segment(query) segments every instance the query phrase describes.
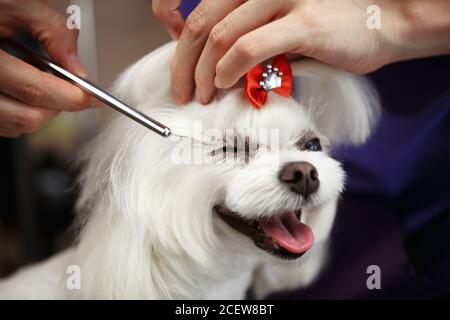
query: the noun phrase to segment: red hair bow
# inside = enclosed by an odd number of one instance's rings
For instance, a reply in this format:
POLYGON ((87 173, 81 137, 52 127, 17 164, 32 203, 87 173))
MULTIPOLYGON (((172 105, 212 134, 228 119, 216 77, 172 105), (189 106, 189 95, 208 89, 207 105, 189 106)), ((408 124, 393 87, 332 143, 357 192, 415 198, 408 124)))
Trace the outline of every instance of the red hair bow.
POLYGON ((292 71, 288 60, 285 55, 279 55, 274 58, 272 65, 268 65, 264 68, 261 64, 259 64, 245 74, 244 83, 244 88, 245 94, 251 104, 257 108, 261 108, 267 100, 269 91, 273 91, 282 96, 287 97, 292 95, 292 71))

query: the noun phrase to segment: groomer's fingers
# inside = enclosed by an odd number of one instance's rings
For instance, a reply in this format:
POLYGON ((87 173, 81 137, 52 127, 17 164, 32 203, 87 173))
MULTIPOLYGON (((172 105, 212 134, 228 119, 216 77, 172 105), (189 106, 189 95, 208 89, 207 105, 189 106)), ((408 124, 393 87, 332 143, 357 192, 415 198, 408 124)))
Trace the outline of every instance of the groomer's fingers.
MULTIPOLYGON (((201 55, 195 70, 195 96, 198 101, 202 103, 209 103, 214 95, 215 91, 214 81, 216 68, 217 63, 234 43, 238 39, 243 35, 267 23, 277 16, 278 16, 283 6, 283 1, 263 0, 257 1, 248 1, 233 11, 221 21, 213 27, 201 55)), ((271 40, 267 37, 266 41, 271 40)))
POLYGON ((194 74, 197 63, 211 29, 220 21, 233 10, 244 2, 244 0, 228 0, 224 1, 210 0, 203 0, 192 13, 188 17, 177 45, 176 52, 172 62, 171 75, 172 98, 178 103, 188 103, 192 97, 194 86, 194 74))
POLYGON ((46 1, 28 1, 24 4, 18 3, 10 8, 10 16, 14 17, 13 21, 10 25, 15 25, 15 30, 25 30, 42 43, 49 55, 53 60, 67 69, 81 76, 85 76, 86 72, 77 55, 77 48, 78 30, 74 29, 72 30, 66 27, 67 17, 59 13, 50 7, 46 1))
POLYGON ((152 0, 152 7, 154 14, 166 27, 171 36, 175 39, 179 38, 184 25, 184 20, 179 9, 181 4, 181 0, 152 0))
POLYGON ((9 137, 16 137, 24 133, 30 133, 35 131, 42 127, 46 122, 54 118, 60 112, 42 107, 29 106, 12 98, 0 93, 0 136, 9 137))
POLYGON ((53 9, 44 1, 34 1, 29 4, 30 8, 23 10, 24 14, 21 16, 24 28, 28 31, 38 40, 42 43, 50 57, 56 62, 71 71, 81 76, 86 76, 85 70, 77 54, 77 49, 78 29, 69 29, 66 25, 67 17, 59 13, 53 9))
POLYGON ((215 84, 217 88, 228 88, 234 85, 245 73, 256 65, 271 57, 291 51, 297 48, 301 45, 304 35, 303 31, 298 29, 293 17, 287 16, 263 26, 239 38, 230 49, 217 64, 216 71, 215 84))
POLYGON ((0 92, 16 99, 28 105, 44 107, 57 110, 76 111, 81 110, 96 104, 94 99, 75 86, 64 80, 58 78, 52 75, 41 71, 1 50, 0 51, 0 92))

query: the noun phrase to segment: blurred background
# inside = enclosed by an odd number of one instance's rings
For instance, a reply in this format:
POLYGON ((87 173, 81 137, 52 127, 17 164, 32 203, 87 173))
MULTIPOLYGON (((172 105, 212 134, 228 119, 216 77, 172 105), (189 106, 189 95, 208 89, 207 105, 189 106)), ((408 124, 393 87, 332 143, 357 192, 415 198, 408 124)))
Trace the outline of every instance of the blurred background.
MULTIPOLYGON (((73 233, 70 228, 74 215, 73 207, 77 194, 76 182, 77 170, 75 164, 80 150, 96 133, 104 120, 106 111, 97 109, 76 113, 62 113, 39 132, 14 139, 0 138, 0 277, 8 275, 21 265, 40 260, 72 243, 73 233)), ((146 0, 123 1, 119 0, 82 0, 76 1, 56 0, 51 2, 52 6, 65 15, 70 4, 80 5, 81 11, 81 25, 79 43, 79 55, 88 72, 89 79, 107 89, 119 73, 132 63, 154 49, 171 39, 152 14, 150 1, 146 0)), ((36 46, 22 34, 19 38, 29 46, 36 46)))

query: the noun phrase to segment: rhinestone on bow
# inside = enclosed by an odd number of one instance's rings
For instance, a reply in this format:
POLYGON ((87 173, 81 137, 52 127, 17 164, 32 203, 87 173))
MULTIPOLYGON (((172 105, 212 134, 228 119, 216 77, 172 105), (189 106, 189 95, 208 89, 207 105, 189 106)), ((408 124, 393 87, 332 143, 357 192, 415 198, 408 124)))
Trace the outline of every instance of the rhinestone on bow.
POLYGON ((265 70, 262 74, 262 79, 259 83, 260 86, 266 91, 270 91, 276 88, 277 88, 281 87, 282 81, 283 73, 279 71, 280 70, 276 67, 272 68, 274 67, 270 64, 266 66, 265 70))

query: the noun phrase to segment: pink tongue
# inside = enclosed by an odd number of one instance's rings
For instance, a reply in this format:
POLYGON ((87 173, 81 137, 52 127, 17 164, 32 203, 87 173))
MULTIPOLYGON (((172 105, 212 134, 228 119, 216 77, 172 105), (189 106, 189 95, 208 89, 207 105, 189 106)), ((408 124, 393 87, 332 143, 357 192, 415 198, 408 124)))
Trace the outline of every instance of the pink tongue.
POLYGON ((300 222, 293 211, 289 211, 278 215, 275 215, 266 220, 262 220, 260 224, 265 234, 273 239, 279 246, 292 253, 298 254, 306 252, 312 246, 314 239, 312 231, 310 227, 300 222))

